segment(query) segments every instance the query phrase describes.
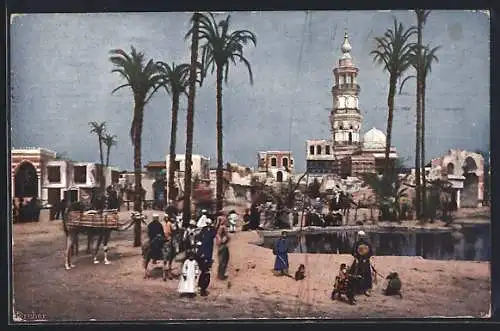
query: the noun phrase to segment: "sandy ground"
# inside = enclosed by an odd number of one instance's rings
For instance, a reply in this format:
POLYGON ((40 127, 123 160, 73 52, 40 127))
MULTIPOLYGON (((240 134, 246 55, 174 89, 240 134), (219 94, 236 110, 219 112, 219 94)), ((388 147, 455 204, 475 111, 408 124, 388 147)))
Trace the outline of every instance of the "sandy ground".
MULTIPOLYGON (((131 229, 124 232, 113 232, 109 246, 112 265, 93 264, 89 255, 85 254, 86 240, 82 235, 80 242, 80 255, 74 259, 75 269, 66 272, 63 267, 63 250, 65 238, 60 221, 43 221, 39 223, 14 224, 13 229, 13 273, 14 307, 16 311, 26 314, 35 313, 50 321, 98 320, 136 320, 265 318, 311 317, 340 319, 372 317, 380 318, 444 316, 448 317, 463 316, 481 317, 488 313, 490 305, 490 264, 483 262, 449 261, 435 261, 412 257, 373 257, 374 265, 381 274, 385 275, 391 271, 398 271, 403 282, 403 299, 396 297, 386 297, 381 294, 383 280, 379 279, 371 297, 359 296, 357 306, 351 306, 343 302, 330 300, 331 289, 340 263, 351 263, 351 257, 347 255, 305 254, 289 254, 290 271, 294 272, 300 263, 306 264, 306 279, 298 282, 291 278, 273 276, 271 271, 274 260, 271 250, 254 245, 260 239, 256 232, 239 232, 233 235, 230 244, 230 254, 229 281, 216 280, 213 272, 208 297, 179 298, 177 291, 178 280, 162 281, 160 268, 153 270, 154 278, 144 280, 139 248, 132 247, 133 233, 131 229)), ((179 262, 174 265, 174 273, 179 271, 179 262)), ((218 265, 215 257, 214 271, 218 265)), ((130 214, 123 212, 123 218, 130 214)))

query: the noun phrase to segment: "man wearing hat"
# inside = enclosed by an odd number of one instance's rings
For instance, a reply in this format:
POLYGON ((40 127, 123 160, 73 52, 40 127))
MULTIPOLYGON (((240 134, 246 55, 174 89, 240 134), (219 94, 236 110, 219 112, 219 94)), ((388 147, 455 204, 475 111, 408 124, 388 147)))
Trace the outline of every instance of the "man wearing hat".
POLYGON ((147 227, 147 231, 152 251, 153 263, 155 263, 157 259, 162 259, 162 248, 165 241, 165 235, 164 230, 162 225, 159 221, 159 214, 153 214, 152 220, 147 227))
POLYGON ((363 293, 367 296, 370 296, 370 292, 372 288, 372 268, 370 259, 373 255, 372 247, 367 238, 366 234, 362 229, 358 233, 358 240, 354 246, 352 254, 354 259, 351 270, 354 275, 358 275, 362 277, 358 283, 356 287, 359 292, 363 293))
POLYGON ((204 226, 201 230, 198 235, 198 239, 201 243, 199 250, 202 257, 206 259, 210 264, 212 263, 213 253, 214 240, 216 236, 216 231, 212 224, 212 220, 209 218, 207 218, 204 226))

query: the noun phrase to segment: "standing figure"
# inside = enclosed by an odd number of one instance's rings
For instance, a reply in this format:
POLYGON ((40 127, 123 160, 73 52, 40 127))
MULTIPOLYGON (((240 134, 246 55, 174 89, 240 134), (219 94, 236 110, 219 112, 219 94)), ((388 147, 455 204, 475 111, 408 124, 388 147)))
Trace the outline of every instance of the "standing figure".
POLYGON ((228 231, 226 225, 227 219, 223 216, 220 220, 219 227, 217 231, 216 240, 218 247, 218 279, 223 280, 227 279, 226 272, 229 260, 230 255, 228 246, 229 238, 228 231))
POLYGON ((163 280, 166 280, 166 278, 172 279, 171 269, 172 267, 172 263, 176 254, 176 250, 174 246, 173 239, 173 234, 175 227, 169 214, 164 214, 164 223, 162 224, 165 236, 165 242, 163 246, 163 257, 164 261, 163 274, 163 280))
POLYGON ((149 241, 151 248, 151 257, 154 265, 156 262, 156 260, 162 259, 163 255, 162 248, 165 242, 165 235, 162 224, 159 221, 159 215, 155 213, 152 217, 152 222, 148 223, 147 230, 149 241))
POLYGON ((298 211, 296 207, 294 207, 293 212, 293 226, 297 226, 299 222, 299 215, 298 211))
POLYGON ((358 231, 358 239, 354 246, 352 254, 354 258, 353 264, 350 269, 353 274, 362 277, 357 283, 356 289, 359 293, 363 293, 367 296, 370 296, 370 292, 372 288, 372 268, 370 259, 373 255, 372 245, 367 240, 365 231, 358 231))
POLYGON ((250 220, 249 229, 254 230, 258 229, 259 226, 261 221, 260 216, 260 211, 258 206, 255 202, 251 205, 249 218, 250 220))
POLYGON ((273 252, 276 257, 274 267, 274 274, 277 276, 288 275, 288 270, 289 266, 288 259, 288 249, 287 236, 286 231, 283 231, 281 237, 276 241, 275 246, 273 252))
POLYGON ((197 278, 199 274, 199 266, 197 262, 194 258, 193 252, 190 252, 187 259, 183 262, 182 271, 178 287, 178 291, 182 297, 183 295, 196 296, 197 282, 197 278))
POLYGON ((208 294, 207 290, 210 283, 210 268, 211 264, 209 260, 202 255, 200 248, 202 243, 199 240, 197 243, 196 255, 196 259, 199 265, 200 273, 198 280, 198 286, 200 289, 200 296, 207 296, 208 294))
POLYGON ((238 218, 238 214, 233 210, 231 210, 228 215, 229 231, 231 233, 237 232, 236 231, 236 227, 238 218))
POLYGON ((201 243, 199 248, 201 256, 206 259, 211 265, 213 261, 213 250, 214 240, 216 236, 216 231, 212 224, 211 219, 207 219, 206 226, 202 228, 198 235, 198 239, 201 243))
POLYGON ((251 224, 250 209, 246 209, 245 212, 245 214, 243 216, 243 223, 241 231, 248 231, 250 228, 251 224))

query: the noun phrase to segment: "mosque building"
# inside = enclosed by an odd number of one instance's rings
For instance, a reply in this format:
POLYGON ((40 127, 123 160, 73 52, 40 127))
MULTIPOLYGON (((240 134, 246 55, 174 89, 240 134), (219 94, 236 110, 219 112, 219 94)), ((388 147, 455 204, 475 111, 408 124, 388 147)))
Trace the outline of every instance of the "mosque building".
MULTIPOLYGON (((334 84, 332 88, 333 104, 330 114, 330 120, 332 139, 317 139, 307 140, 306 162, 306 168, 309 173, 320 175, 338 175, 344 177, 351 176, 355 177, 363 173, 380 172, 384 169, 386 136, 383 132, 373 127, 362 136, 363 116, 359 104, 360 87, 357 82, 359 70, 354 64, 350 53, 352 49, 346 31, 343 43, 341 47, 342 55, 339 60, 338 67, 334 68, 334 84)), ((395 160, 398 156, 395 147, 390 148, 390 166, 394 167, 395 160)))

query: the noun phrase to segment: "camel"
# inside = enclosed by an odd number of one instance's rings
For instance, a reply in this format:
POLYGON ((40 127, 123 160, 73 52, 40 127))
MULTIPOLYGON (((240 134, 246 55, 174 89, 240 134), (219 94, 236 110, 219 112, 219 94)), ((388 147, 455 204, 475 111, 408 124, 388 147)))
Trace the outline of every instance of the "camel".
MULTIPOLYGON (((65 269, 70 270, 76 266, 70 262, 74 246, 78 241, 78 236, 81 232, 90 236, 88 237, 93 237, 97 236, 92 254, 93 263, 96 264, 100 263, 97 257, 101 243, 103 244, 104 256, 104 264, 111 264, 108 258, 108 244, 111 233, 113 230, 122 231, 126 230, 131 227, 138 218, 144 219, 144 215, 133 214, 130 222, 124 226, 120 225, 116 228, 94 227, 75 225, 68 224, 69 218, 72 212, 83 212, 83 205, 76 203, 71 205, 63 220, 63 227, 66 237, 65 264, 65 269)), ((103 213, 102 209, 99 213, 103 213)))

